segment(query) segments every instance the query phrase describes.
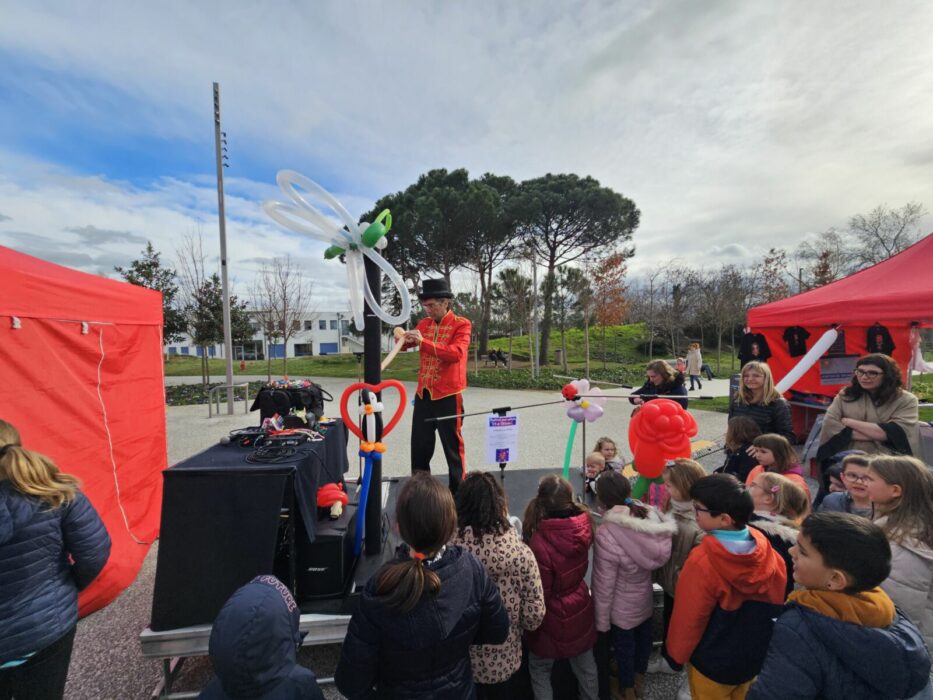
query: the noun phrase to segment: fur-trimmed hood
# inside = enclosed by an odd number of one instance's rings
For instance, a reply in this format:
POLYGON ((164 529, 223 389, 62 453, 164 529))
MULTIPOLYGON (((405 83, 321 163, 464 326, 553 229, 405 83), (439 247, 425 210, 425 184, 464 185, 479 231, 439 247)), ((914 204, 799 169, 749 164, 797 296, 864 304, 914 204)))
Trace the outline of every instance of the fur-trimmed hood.
POLYGON ((677 525, 672 516, 666 517, 659 514, 654 508, 647 506, 648 512, 646 518, 640 518, 633 516, 628 506, 614 506, 603 514, 603 520, 608 523, 612 523, 634 531, 648 534, 672 536, 677 532, 677 525))
POLYGON ((797 537, 801 528, 790 519, 780 515, 773 514, 763 511, 755 511, 753 516, 748 524, 758 529, 766 535, 770 537, 779 537, 782 541, 787 542, 790 546, 796 544, 797 537))

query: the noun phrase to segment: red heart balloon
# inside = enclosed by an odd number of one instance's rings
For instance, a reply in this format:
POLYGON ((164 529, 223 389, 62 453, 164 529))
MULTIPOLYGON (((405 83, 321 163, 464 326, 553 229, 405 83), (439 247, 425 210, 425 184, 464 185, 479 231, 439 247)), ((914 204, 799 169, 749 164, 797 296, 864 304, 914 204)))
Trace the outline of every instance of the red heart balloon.
MULTIPOLYGON (((340 410, 341 416, 348 429, 362 441, 367 441, 360 426, 351 420, 348 411, 348 402, 351 395, 356 391, 363 389, 368 389, 374 393, 378 393, 389 387, 397 389, 400 395, 400 404, 389 422, 383 425, 382 438, 386 437, 400 420, 407 402, 407 393, 402 383, 397 380, 392 379, 383 381, 377 385, 360 382, 352 384, 346 388, 342 395, 340 403, 340 410)), ((373 442, 374 435, 368 439, 373 442)))

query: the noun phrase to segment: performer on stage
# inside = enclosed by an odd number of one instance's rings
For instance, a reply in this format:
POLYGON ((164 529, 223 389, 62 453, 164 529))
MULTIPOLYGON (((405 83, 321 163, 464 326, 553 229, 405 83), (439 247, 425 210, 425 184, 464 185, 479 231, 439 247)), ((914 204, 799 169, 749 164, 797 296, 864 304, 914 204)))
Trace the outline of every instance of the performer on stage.
POLYGON ((428 279, 423 282, 419 298, 426 314, 415 329, 404 333, 406 349, 417 346, 420 350, 420 368, 412 421, 411 448, 412 471, 421 470, 430 471, 430 462, 435 450, 435 430, 439 433, 449 472, 449 488, 455 493, 466 471, 464 446, 461 430, 462 418, 426 423, 424 419, 463 413, 462 393, 466 387, 467 360, 472 324, 468 319, 455 315, 450 309, 452 295, 444 279, 428 279))

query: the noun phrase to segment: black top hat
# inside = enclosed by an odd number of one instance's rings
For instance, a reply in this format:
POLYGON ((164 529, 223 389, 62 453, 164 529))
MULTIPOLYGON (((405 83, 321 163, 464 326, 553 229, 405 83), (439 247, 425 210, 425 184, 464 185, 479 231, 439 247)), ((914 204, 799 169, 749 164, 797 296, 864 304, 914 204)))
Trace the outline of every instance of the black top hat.
POLYGON ((454 298, 445 279, 427 279, 422 282, 422 289, 418 296, 420 300, 433 298, 437 299, 448 298, 454 298))

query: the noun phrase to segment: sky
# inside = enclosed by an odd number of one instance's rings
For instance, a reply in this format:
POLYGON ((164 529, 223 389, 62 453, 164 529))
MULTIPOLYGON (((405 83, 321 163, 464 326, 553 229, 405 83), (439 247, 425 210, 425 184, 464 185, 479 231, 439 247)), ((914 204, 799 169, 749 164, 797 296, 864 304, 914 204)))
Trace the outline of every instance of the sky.
MULTIPOLYGON (((550 173, 589 175, 633 200, 642 213, 629 270, 634 277, 678 259, 698 268, 751 263, 772 246, 793 247, 882 203, 895 208, 914 200, 933 210, 933 4, 926 0, 861 1, 605 1, 341 2, 308 1, 25 2, 5 0, 0 16, 0 244, 91 273, 114 276, 151 242, 171 265, 184 237, 201 234, 212 257, 219 254, 211 82, 218 81, 229 156, 225 180, 228 255, 234 291, 244 296, 262 263, 289 253, 313 280, 321 309, 346 305, 346 276, 339 262, 322 260, 325 244, 283 229, 262 213, 261 201, 284 198, 274 181, 279 169, 294 169, 323 185, 356 217, 387 193, 402 190, 429 169, 466 167, 475 178, 488 171, 522 180, 550 173)), ((925 217, 921 230, 933 231, 933 216, 925 217)))

